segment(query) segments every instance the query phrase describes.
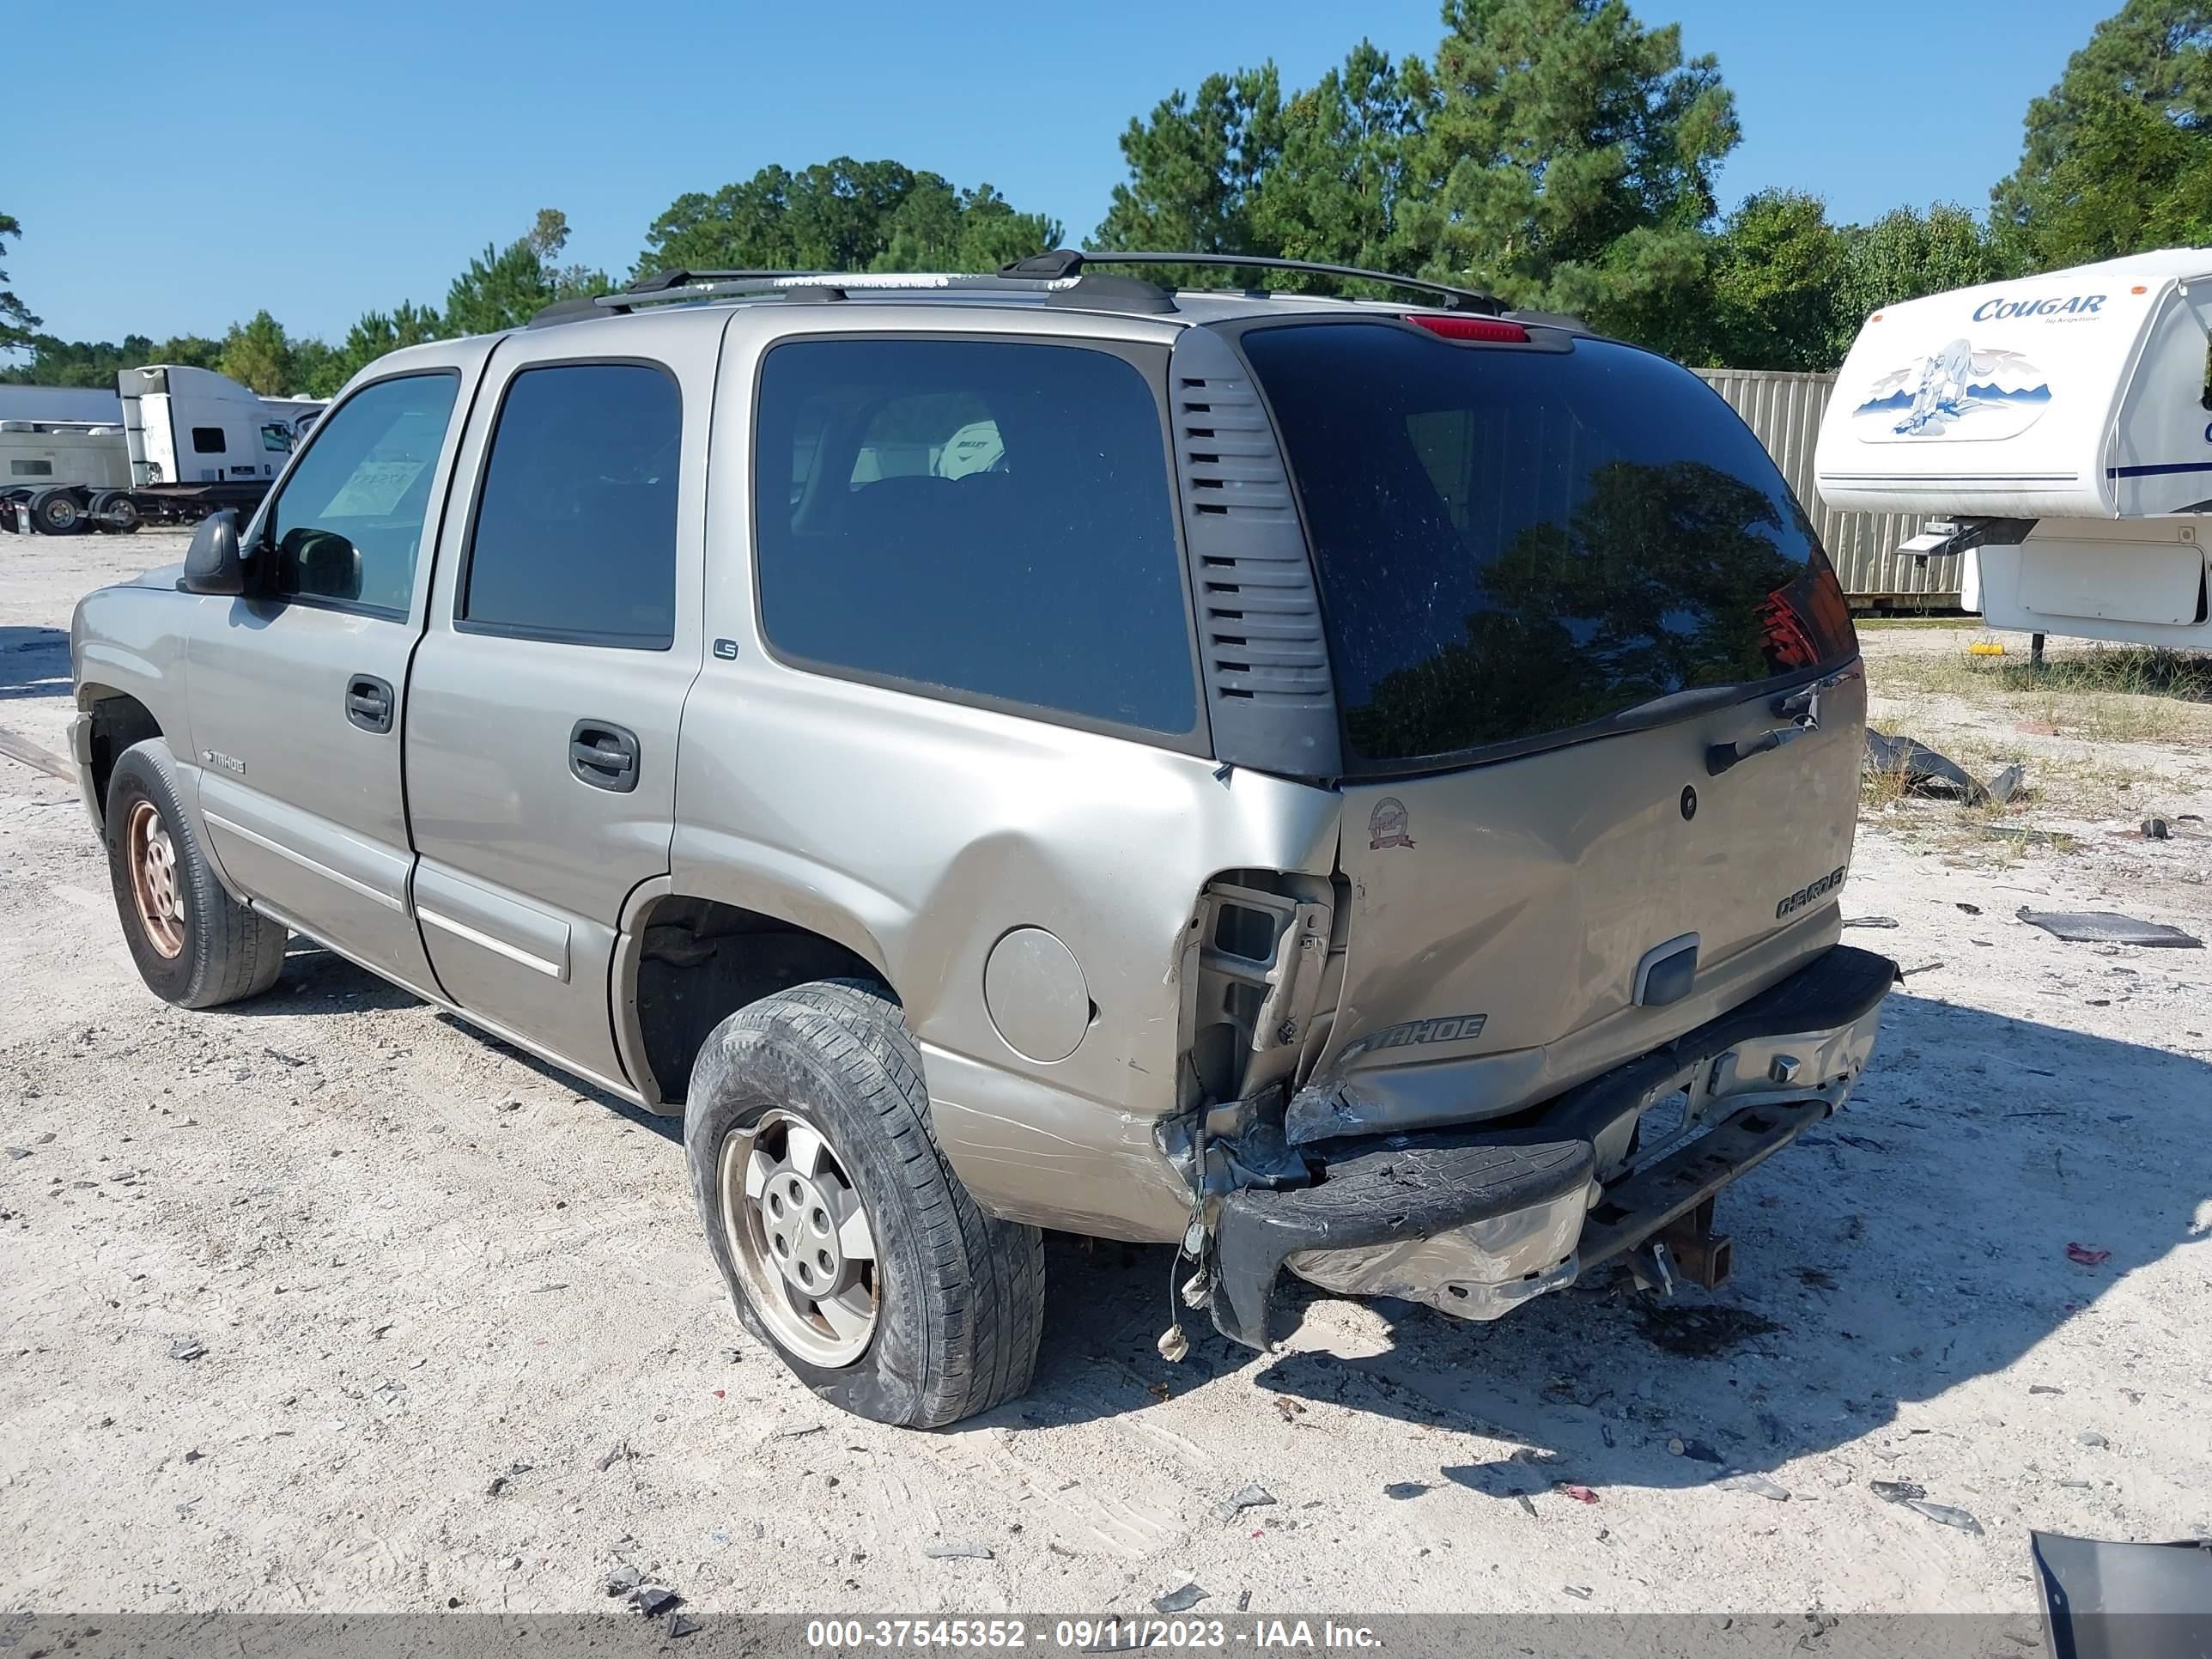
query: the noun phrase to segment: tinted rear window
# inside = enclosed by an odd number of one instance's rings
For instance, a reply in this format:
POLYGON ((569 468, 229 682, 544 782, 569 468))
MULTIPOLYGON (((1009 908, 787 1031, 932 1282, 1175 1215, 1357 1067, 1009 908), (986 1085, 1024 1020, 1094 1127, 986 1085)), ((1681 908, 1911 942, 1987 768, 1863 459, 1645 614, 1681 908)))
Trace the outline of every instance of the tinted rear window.
POLYGON ((1184 736, 1199 720, 1195 673, 1160 413, 1153 390, 1131 362, 1103 350, 1031 343, 842 338, 781 343, 766 356, 759 392, 757 526, 760 608, 768 639, 780 652, 817 665, 950 696, 1060 712, 1083 720, 1184 736))
POLYGON ((1682 368, 1628 346, 1580 340, 1566 353, 1456 345, 1393 323, 1349 323, 1250 330, 1241 341, 1277 417, 1315 547, 1346 738, 1358 760, 1384 767, 1571 732, 1677 693, 1760 681, 1848 657, 1855 647, 1846 606, 1815 535, 1760 443, 1718 397, 1682 368))

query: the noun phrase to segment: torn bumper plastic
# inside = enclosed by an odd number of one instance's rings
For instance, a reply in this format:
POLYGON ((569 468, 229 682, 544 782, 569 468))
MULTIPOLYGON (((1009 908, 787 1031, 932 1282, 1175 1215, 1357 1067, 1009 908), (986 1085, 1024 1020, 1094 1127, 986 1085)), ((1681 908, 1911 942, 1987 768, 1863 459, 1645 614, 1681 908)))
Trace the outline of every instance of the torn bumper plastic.
POLYGON ((1344 1293, 1404 1297, 1467 1318, 1495 1318, 1528 1298, 1572 1282, 1580 1270, 1644 1243, 1840 1106, 1872 1052, 1881 1000, 1897 976, 1893 962, 1870 952, 1838 945, 1781 983, 1684 1036, 1560 1096, 1518 1126, 1355 1138, 1302 1149, 1316 1177, 1305 1187, 1239 1188, 1223 1198, 1215 1231, 1212 1315, 1224 1335, 1265 1350, 1273 1290, 1283 1267, 1344 1293), (1639 1121, 1678 1098, 1681 1116, 1645 1137, 1632 1163, 1626 1153, 1639 1121))

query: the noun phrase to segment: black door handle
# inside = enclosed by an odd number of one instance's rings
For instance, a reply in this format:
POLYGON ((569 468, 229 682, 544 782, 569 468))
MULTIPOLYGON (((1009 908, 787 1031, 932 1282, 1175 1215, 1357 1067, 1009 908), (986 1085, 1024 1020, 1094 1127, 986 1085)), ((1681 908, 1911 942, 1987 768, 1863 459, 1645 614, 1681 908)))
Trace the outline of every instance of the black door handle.
POLYGON ((617 793, 635 791, 640 774, 640 744, 635 734, 626 728, 606 722, 586 720, 577 722, 572 729, 568 746, 568 763, 572 775, 590 786, 617 793))
POLYGON ((374 676, 356 675, 349 679, 345 696, 346 718, 359 728, 374 733, 388 733, 392 728, 396 701, 391 684, 374 676))

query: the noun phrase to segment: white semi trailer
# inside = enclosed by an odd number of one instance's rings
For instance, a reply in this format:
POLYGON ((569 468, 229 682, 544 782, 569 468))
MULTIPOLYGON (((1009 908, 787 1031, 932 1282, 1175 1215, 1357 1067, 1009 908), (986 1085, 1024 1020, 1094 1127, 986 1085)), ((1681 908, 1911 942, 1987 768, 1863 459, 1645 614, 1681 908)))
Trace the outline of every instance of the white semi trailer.
POLYGON ((31 421, 0 422, 0 528, 69 535, 88 528, 128 532, 147 519, 190 522, 222 507, 252 510, 324 405, 319 401, 264 398, 217 373, 185 366, 155 366, 123 371, 118 377, 123 417, 121 424, 31 421))
POLYGON ((1818 489, 1831 505, 1929 516, 1905 550, 1961 553, 1962 604, 1997 628, 2179 647, 2212 647, 2212 608, 2205 546, 2212 510, 2212 250, 2178 248, 1966 289, 1888 307, 1869 319, 1847 356, 1821 426, 1814 462, 1818 489))

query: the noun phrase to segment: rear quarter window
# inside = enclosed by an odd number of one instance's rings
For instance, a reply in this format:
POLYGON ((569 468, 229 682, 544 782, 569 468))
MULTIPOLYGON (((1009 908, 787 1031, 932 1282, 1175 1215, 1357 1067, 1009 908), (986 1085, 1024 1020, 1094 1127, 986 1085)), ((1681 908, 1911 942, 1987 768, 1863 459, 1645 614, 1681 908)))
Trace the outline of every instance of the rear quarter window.
POLYGON ((765 355, 758 393, 757 518, 759 602, 765 635, 779 654, 805 666, 957 700, 1066 716, 1073 722, 1190 738, 1200 721, 1187 592, 1176 532, 1164 428, 1155 391, 1133 363, 1109 351, 1071 345, 976 340, 845 338, 787 341, 765 355), (788 477, 787 495, 768 483, 788 477))
POLYGON ((1268 400, 1294 473, 1314 550, 1347 744, 1358 763, 1384 769, 1589 729, 1680 693, 1757 683, 1846 659, 1856 649, 1847 608, 1815 532, 1757 439, 1702 381, 1661 357, 1616 343, 1577 339, 1566 352, 1456 344, 1391 322, 1253 328, 1240 341, 1268 400))

